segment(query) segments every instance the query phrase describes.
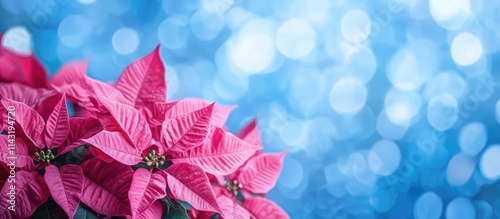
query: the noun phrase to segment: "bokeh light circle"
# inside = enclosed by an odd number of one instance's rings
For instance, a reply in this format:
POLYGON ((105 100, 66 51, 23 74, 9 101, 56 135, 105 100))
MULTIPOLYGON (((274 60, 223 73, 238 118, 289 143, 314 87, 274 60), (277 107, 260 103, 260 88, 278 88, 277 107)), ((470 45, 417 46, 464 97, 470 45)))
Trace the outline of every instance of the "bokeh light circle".
POLYGON ((434 42, 426 39, 420 39, 406 45, 398 50, 389 61, 387 65, 387 76, 392 85, 402 90, 415 90, 421 86, 432 76, 435 71, 437 58, 436 53, 436 46, 434 42))
POLYGON ((18 26, 10 28, 3 34, 1 41, 1 46, 2 46, 16 52, 17 53, 23 55, 31 55, 32 51, 31 50, 32 43, 31 42, 31 35, 25 27, 21 26, 18 26))
POLYGON ((85 17, 81 15, 71 15, 64 18, 59 25, 58 29, 58 33, 59 39, 65 46, 72 48, 77 48, 83 45, 84 43, 89 37, 92 31, 92 25, 89 20, 85 17))
POLYGON ((118 54, 125 55, 132 53, 138 49, 140 43, 140 39, 138 33, 134 29, 130 28, 119 28, 113 35, 112 40, 112 44, 114 49, 118 54))
POLYGON ((427 192, 423 194, 416 200, 416 201, 414 205, 413 214, 416 219, 437 219, 441 217, 443 205, 441 198, 439 196, 432 192, 427 192))
POLYGON ((463 198, 456 198, 449 203, 446 209, 446 218, 449 219, 474 219, 476 215, 475 214, 475 209, 471 202, 467 199, 463 198))
POLYGON ((186 23, 182 19, 175 17, 171 17, 161 22, 158 28, 157 33, 158 38, 162 45, 167 48, 172 50, 179 49, 184 47, 187 40, 189 34, 189 30, 186 26, 186 23))
POLYGON ((450 30, 454 30, 458 29, 466 22, 470 15, 471 11, 470 4, 469 0, 429 0, 429 9, 434 20, 441 26, 445 28, 450 30))
POLYGON ((316 33, 313 27, 306 21, 302 19, 295 18, 286 21, 278 28, 276 36, 276 45, 279 51, 284 55, 289 58, 296 59, 301 58, 308 55, 315 47, 316 43, 316 33))
POLYGON ((431 126, 437 130, 442 131, 446 130, 450 128, 455 124, 458 119, 459 110, 458 108, 458 104, 455 98, 448 94, 443 94, 438 96, 431 98, 428 103, 427 112, 427 119, 431 126))
POLYGON ((340 29, 343 36, 347 41, 354 43, 361 43, 367 39, 371 33, 371 20, 365 11, 358 9, 353 10, 349 11, 342 17, 340 29))
POLYGON ((229 52, 228 56, 230 61, 236 65, 240 69, 250 74, 257 74, 264 73, 267 68, 271 66, 275 59, 275 43, 272 36, 264 26, 270 23, 266 20, 255 20, 247 23, 239 34, 232 39, 229 44, 229 52))
POLYGON ((447 180, 450 185, 455 187, 465 185, 472 175, 475 168, 475 163, 473 159, 468 156, 464 154, 459 153, 454 156, 453 157, 450 161, 447 168, 447 180))
POLYGON ((393 123, 397 125, 408 125, 411 121, 414 116, 420 111, 420 107, 422 103, 421 98, 417 92, 413 91, 403 91, 398 89, 392 88, 387 94, 385 100, 385 112, 389 120, 393 123))
POLYGON ((486 144, 487 138, 487 130, 485 125, 481 123, 476 122, 468 124, 462 128, 459 134, 459 145, 463 153, 471 156, 475 156, 477 154, 483 149, 486 144))
POLYGON ((365 104, 367 97, 367 92, 366 88, 363 83, 359 80, 353 77, 347 77, 341 79, 334 84, 330 92, 329 97, 330 105, 336 113, 345 114, 356 112, 360 110, 365 104))
POLYGON ((468 66, 473 64, 477 62, 481 58, 483 51, 483 46, 481 41, 478 37, 471 33, 467 32, 464 32, 459 34, 453 39, 450 50, 451 50, 451 55, 454 61, 459 65, 464 66, 468 66))
POLYGON ((426 99, 428 100, 433 97, 443 94, 448 94, 458 100, 464 95, 467 88, 467 84, 462 77, 461 77, 456 73, 451 71, 447 71, 438 74, 430 79, 426 84, 424 92, 423 92, 426 99))
POLYGON ((368 155, 368 162, 370 166, 374 173, 381 176, 387 176, 392 174, 399 166, 400 161, 401 157, 400 151, 398 145, 392 141, 386 140, 380 140, 373 145, 368 155))
POLYGON ((496 180, 500 178, 500 149, 500 145, 495 145, 488 147, 483 153, 480 160, 480 169, 483 176, 487 179, 492 180, 496 180))

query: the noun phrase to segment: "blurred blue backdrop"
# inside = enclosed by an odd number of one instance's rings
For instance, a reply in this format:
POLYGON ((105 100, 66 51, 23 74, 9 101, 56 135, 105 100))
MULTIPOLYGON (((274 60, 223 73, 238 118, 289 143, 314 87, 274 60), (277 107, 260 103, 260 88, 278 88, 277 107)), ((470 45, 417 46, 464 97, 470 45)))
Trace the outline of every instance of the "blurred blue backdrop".
POLYGON ((279 204, 294 218, 461 218, 500 218, 500 124, 500 55, 500 2, 496 0, 387 0, 381 1, 359 0, 279 0, 267 1, 245 0, 140 1, 124 0, 0 0, 0 32, 7 32, 2 43, 22 53, 35 53, 52 74, 65 62, 76 59, 89 59, 89 76, 104 81, 114 81, 128 64, 152 51, 161 42, 161 55, 167 67, 168 98, 200 97, 226 104, 239 104, 230 117, 227 128, 235 132, 257 115, 266 151, 279 151, 290 148, 280 179, 269 197, 279 204))

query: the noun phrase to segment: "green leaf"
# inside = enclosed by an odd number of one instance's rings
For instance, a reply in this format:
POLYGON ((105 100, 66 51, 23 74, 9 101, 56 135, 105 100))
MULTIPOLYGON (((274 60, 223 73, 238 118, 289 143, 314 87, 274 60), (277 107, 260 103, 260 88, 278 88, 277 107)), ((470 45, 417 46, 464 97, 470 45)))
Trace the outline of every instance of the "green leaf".
POLYGON ((165 198, 161 200, 163 200, 164 209, 164 213, 161 219, 190 219, 186 212, 186 209, 180 204, 176 201, 171 199, 165 198))
POLYGON ((80 203, 74 217, 74 219, 96 219, 98 218, 96 213, 91 209, 89 207, 82 203, 80 203))
POLYGON ((47 202, 38 207, 33 214, 33 219, 44 219, 48 218, 55 219, 68 219, 68 217, 62 208, 50 197, 47 202))

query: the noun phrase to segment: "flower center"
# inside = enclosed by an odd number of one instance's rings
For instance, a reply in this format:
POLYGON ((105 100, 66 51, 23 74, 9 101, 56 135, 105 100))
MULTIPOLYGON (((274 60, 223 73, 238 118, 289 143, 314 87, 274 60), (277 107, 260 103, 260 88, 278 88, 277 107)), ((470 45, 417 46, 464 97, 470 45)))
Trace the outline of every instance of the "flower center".
POLYGON ((50 163, 53 159, 54 161, 55 157, 51 150, 49 149, 44 149, 46 150, 42 150, 39 152, 35 152, 35 157, 41 162, 50 163))
POLYGON ((236 180, 231 181, 227 181, 225 182, 225 186, 232 194, 236 196, 243 187, 243 185, 235 179, 236 180))
POLYGON ((161 155, 160 153, 156 153, 155 150, 152 150, 147 156, 143 157, 143 159, 146 163, 149 166, 158 167, 164 164, 165 160, 165 156, 161 155))

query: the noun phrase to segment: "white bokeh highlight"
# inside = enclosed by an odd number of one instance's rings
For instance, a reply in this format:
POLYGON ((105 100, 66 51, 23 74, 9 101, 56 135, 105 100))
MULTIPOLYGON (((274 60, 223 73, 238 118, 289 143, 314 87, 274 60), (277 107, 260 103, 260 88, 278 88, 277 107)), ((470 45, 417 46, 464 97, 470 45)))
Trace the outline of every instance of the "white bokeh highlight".
POLYGON ((298 59, 307 56, 315 48, 316 44, 316 33, 313 27, 306 21, 302 19, 295 18, 286 21, 278 28, 276 36, 276 45, 278 50, 284 55, 289 58, 294 59, 298 59))

